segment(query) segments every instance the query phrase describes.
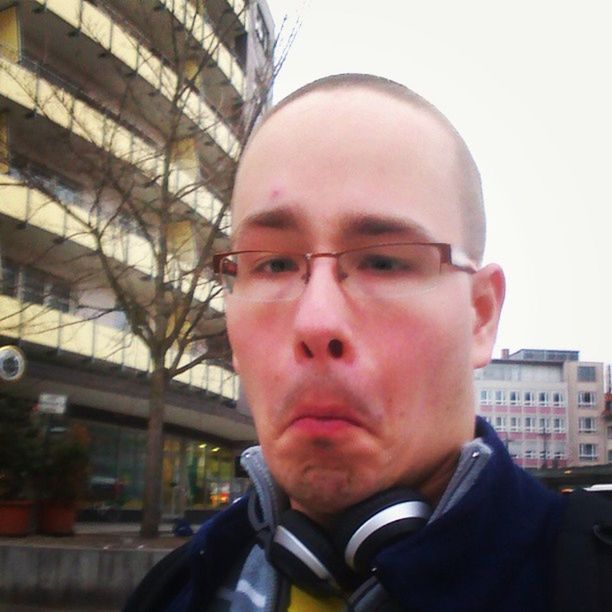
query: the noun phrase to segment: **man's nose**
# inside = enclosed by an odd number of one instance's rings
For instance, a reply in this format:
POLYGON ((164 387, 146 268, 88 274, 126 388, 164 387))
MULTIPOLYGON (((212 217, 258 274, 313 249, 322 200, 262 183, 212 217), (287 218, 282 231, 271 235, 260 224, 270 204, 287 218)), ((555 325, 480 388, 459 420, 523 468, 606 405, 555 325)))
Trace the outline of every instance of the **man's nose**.
POLYGON ((301 360, 349 359, 353 353, 353 345, 351 337, 350 308, 338 274, 337 261, 333 258, 322 257, 310 260, 310 273, 302 294, 298 299, 294 322, 295 344, 296 357, 301 360))

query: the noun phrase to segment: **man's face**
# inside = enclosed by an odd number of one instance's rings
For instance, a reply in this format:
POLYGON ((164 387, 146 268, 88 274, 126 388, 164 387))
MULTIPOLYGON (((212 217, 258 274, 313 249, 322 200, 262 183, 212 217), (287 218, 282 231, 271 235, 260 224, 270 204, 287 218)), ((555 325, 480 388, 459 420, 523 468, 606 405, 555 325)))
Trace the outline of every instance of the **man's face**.
MULTIPOLYGON (((338 280, 333 258, 314 259, 312 273, 302 295, 293 301, 257 303, 227 298, 227 322, 236 365, 249 402, 263 452, 274 477, 289 495, 293 506, 315 517, 339 511, 380 490, 399 485, 417 488, 430 497, 437 496, 453 469, 461 445, 473 436, 472 368, 482 360, 482 348, 475 350, 474 333, 478 317, 473 304, 473 276, 445 268, 435 289, 406 296, 371 300, 352 297, 338 280)), ((361 89, 311 93, 281 109, 264 124, 245 153, 236 183, 233 203, 234 249, 281 250, 295 252, 325 252, 390 242, 436 241, 462 245, 460 211, 457 202, 458 169, 454 159, 455 143, 442 127, 428 115, 386 95, 361 89)))

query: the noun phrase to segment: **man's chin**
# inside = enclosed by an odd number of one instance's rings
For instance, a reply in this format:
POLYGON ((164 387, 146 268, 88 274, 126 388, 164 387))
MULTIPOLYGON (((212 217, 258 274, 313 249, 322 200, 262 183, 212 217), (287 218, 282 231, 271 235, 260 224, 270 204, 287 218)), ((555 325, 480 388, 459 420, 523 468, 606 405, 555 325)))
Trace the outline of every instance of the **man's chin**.
POLYGON ((318 469, 309 469, 297 479, 280 478, 281 485, 288 494, 291 501, 292 508, 302 512, 318 522, 327 523, 329 518, 342 512, 351 506, 363 500, 376 492, 376 483, 369 488, 362 477, 342 470, 318 469))

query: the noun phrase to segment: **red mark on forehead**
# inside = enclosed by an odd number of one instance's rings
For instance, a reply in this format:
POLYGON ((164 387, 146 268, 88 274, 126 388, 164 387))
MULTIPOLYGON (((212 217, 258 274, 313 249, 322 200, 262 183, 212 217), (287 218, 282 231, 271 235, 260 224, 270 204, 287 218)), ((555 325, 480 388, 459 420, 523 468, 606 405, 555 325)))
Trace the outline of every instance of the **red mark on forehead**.
POLYGON ((270 194, 270 200, 274 201, 278 199, 281 195, 282 191, 279 187, 275 187, 271 189, 270 194))

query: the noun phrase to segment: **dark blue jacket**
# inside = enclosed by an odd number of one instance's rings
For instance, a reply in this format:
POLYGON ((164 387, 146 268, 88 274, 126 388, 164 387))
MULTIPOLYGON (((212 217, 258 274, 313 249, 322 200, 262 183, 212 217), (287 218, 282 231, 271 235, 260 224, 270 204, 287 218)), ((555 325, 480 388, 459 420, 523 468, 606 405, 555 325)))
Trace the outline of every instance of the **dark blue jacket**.
MULTIPOLYGON (((551 609, 551 585, 555 545, 566 500, 545 488, 514 463, 494 431, 483 419, 477 418, 476 434, 494 451, 474 484, 459 502, 446 513, 416 533, 380 552, 376 558, 377 578, 401 609, 412 611, 487 612, 543 612, 551 609)), ((247 499, 243 498, 204 524, 191 541, 189 549, 190 576, 186 584, 184 575, 176 581, 176 590, 166 593, 166 601, 157 601, 160 610, 204 610, 234 565, 255 542, 255 534, 247 514, 247 499)), ((141 609, 135 604, 146 590, 146 583, 134 595, 125 610, 141 609)))

